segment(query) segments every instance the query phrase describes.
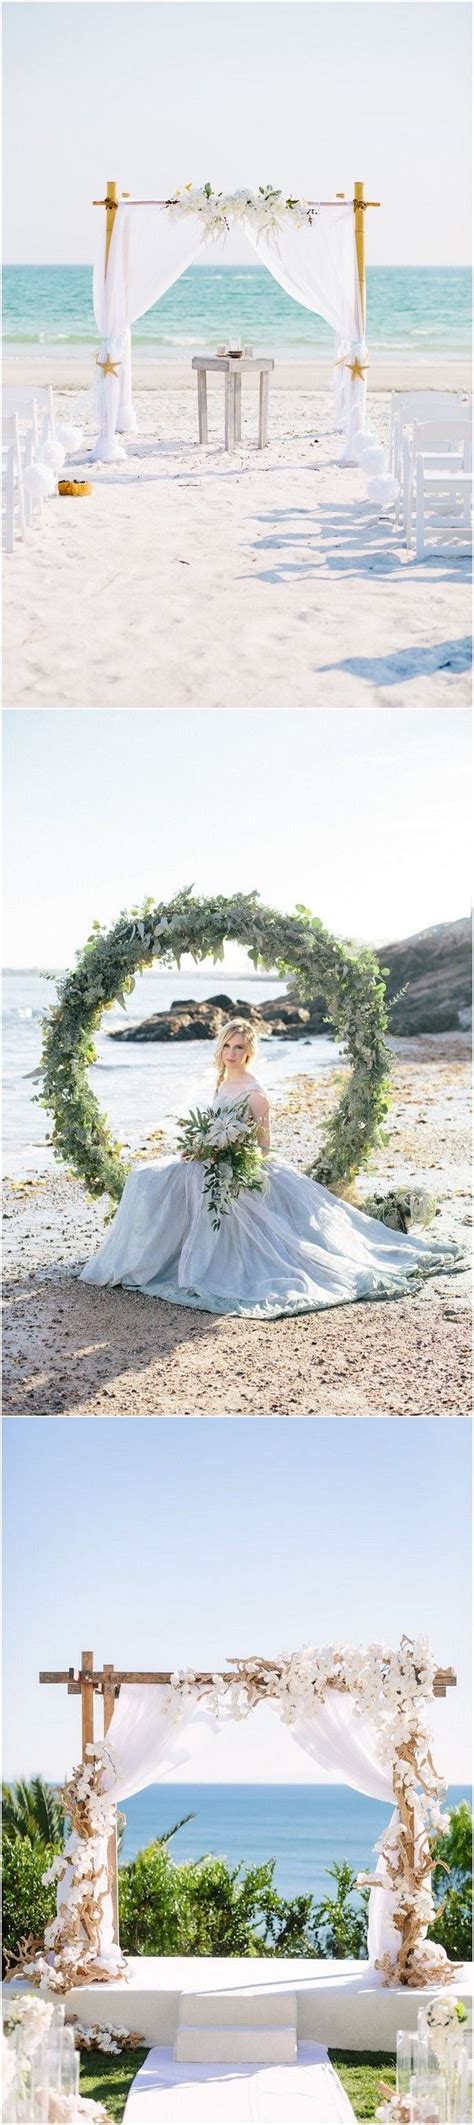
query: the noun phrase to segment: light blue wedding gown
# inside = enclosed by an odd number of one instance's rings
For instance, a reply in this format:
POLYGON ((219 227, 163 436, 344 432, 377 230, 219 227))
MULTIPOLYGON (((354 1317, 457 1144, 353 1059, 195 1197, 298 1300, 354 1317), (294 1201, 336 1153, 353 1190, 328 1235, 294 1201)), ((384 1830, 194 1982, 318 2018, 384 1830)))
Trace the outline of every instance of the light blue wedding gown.
MULTIPOLYGON (((81 1272, 82 1280, 101 1286, 121 1285, 141 1291, 145 1295, 220 1315, 234 1315, 260 1319, 310 1312, 341 1304, 401 1296, 423 1276, 449 1271, 462 1264, 462 1251, 456 1246, 403 1235, 364 1215, 272 1154, 265 1158, 263 1193, 241 1190, 215 1232, 204 1195, 203 1165, 173 1157, 138 1165, 128 1176, 118 1210, 99 1253, 81 1272)), ((236 1102, 221 1090, 213 1102, 216 1109, 236 1102)))

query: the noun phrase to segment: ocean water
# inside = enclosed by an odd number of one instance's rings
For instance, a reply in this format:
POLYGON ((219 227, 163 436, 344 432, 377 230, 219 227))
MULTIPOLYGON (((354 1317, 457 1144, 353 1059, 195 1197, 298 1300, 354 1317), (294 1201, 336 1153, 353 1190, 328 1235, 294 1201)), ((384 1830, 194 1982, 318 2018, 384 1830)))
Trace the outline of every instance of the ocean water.
MULTIPOLYGON (((259 978, 237 973, 232 975, 220 966, 204 972, 153 972, 140 976, 125 1012, 117 1005, 108 1013, 96 1038, 97 1062, 91 1073, 91 1084, 119 1142, 132 1151, 142 1147, 151 1133, 162 1126, 168 1129, 197 1102, 205 1104, 213 1097, 213 1042, 119 1044, 109 1038, 112 1029, 170 1007, 173 999, 210 996, 220 993, 254 1003, 285 992, 285 984, 274 977, 259 978)), ((3 983, 3 1091, 4 1171, 16 1178, 52 1171, 55 1161, 46 1140, 50 1123, 36 1096, 41 1088, 31 1075, 41 1060, 42 1017, 55 1001, 56 983, 37 971, 6 972, 3 983)), ((339 1052, 333 1040, 322 1036, 307 1042, 283 1040, 270 1036, 259 1044, 258 1076, 271 1098, 297 1070, 314 1076, 334 1065, 339 1052)))
MULTIPOLYGON (((347 1859, 355 1873, 372 1863, 374 1846, 389 1820, 391 1807, 340 1785, 272 1785, 244 1784, 204 1785, 188 1783, 151 1786, 122 1805, 127 1824, 119 1854, 122 1863, 133 1858, 138 1851, 191 1811, 194 1819, 173 1838, 169 1852, 177 1863, 212 1853, 235 1865, 241 1862, 248 1866, 274 1858, 276 1862, 275 1880, 279 1893, 287 1897, 310 1891, 316 1899, 335 1890, 325 1871, 336 1861, 347 1859)), ((468 1786, 449 1787, 447 1807, 471 1797, 468 1786)))
MULTIPOLYGON (((332 353, 333 335, 328 326, 286 295, 265 267, 250 262, 246 265, 207 264, 191 267, 133 328, 132 341, 141 358, 182 359, 203 348, 214 351, 235 332, 261 352, 298 360, 332 353)), ((413 358, 469 356, 470 341, 471 277, 469 268, 369 267, 367 274, 367 331, 373 355, 408 354, 413 358)), ((92 306, 92 275, 90 266, 40 265, 11 266, 4 268, 4 337, 8 348, 27 351, 40 346, 61 348, 65 356, 96 346, 97 335, 92 306)))

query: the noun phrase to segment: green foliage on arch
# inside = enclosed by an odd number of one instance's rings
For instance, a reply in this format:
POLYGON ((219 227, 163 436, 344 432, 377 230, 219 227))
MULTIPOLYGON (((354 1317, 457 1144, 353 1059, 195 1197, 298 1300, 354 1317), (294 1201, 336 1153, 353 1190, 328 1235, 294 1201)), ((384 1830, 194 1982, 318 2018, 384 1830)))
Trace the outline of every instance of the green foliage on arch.
POLYGON ((140 908, 122 913, 109 931, 96 922, 73 970, 59 984, 59 1001, 46 1018, 43 1043, 43 1103, 53 1118, 51 1140, 56 1151, 96 1198, 106 1192, 118 1202, 128 1173, 118 1143, 114 1142, 89 1082, 88 1071, 95 1058, 93 1036, 106 1010, 132 992, 137 974, 159 961, 163 967, 179 966, 182 954, 189 953, 197 963, 207 958, 222 960, 226 940, 245 946, 256 969, 288 977, 302 1002, 322 994, 330 1021, 352 1067, 312 1171, 316 1179, 332 1189, 349 1182, 368 1159, 387 1107, 387 1070, 385 988, 377 961, 370 949, 338 940, 325 931, 320 920, 300 905, 289 917, 261 904, 256 894, 199 900, 187 889, 165 905, 146 900, 140 908))

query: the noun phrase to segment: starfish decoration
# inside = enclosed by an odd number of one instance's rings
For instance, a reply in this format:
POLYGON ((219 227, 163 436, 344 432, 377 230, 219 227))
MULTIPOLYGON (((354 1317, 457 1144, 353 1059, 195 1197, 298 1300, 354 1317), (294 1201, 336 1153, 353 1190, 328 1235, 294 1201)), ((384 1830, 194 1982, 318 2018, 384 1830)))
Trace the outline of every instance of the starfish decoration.
POLYGON ((357 378, 363 379, 364 374, 368 367, 368 363, 361 363, 356 356, 353 362, 348 362, 347 366, 354 380, 357 378))
POLYGON ((101 362, 98 357, 96 365, 100 367, 103 373, 104 377, 110 374, 117 375, 121 363, 115 363, 107 356, 105 362, 101 362))

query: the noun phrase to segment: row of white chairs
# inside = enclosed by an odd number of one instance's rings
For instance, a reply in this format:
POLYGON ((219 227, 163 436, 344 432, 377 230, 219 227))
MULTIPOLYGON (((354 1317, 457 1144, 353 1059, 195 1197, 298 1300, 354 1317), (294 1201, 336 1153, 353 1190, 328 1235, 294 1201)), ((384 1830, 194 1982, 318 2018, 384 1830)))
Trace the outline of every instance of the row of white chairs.
POLYGON ((393 393, 392 398, 390 446, 390 466, 399 487, 396 509, 398 522, 402 516, 407 550, 411 548, 415 525, 416 559, 424 559, 427 539, 445 542, 460 539, 465 544, 470 542, 472 499, 472 446, 471 413, 468 401, 457 393, 432 391, 393 393))
MULTIPOLYGON (((59 462, 62 447, 58 445, 53 391, 51 385, 32 389, 25 387, 5 387, 2 396, 2 439, 4 518, 3 544, 7 552, 14 551, 16 537, 25 540, 36 513, 41 517, 48 488, 46 459, 39 475, 43 452, 52 446, 52 457, 59 462)), ((50 490, 54 488, 54 468, 50 466, 50 490)))

